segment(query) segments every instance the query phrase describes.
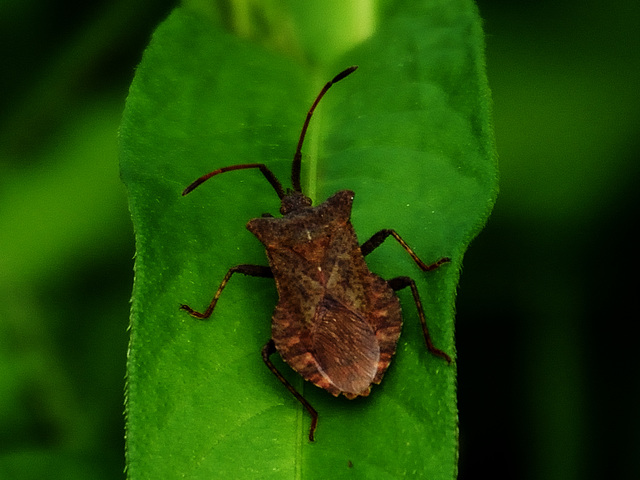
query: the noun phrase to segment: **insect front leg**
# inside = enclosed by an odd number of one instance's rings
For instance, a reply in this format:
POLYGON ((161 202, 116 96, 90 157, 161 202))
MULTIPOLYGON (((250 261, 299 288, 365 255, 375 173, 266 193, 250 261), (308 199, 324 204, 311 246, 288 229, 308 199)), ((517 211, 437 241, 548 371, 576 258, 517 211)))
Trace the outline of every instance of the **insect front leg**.
POLYGON ((395 291, 401 290, 409 286, 411 289, 418 312, 426 345, 430 353, 444 359, 449 363, 451 363, 451 359, 449 355, 444 352, 433 345, 428 329, 422 304, 417 287, 414 280, 409 277, 401 276, 388 280, 389 286, 395 291))
POLYGON ((311 405, 284 377, 273 364, 270 359, 271 355, 276 352, 275 344, 273 340, 270 340, 262 349, 262 354, 263 360, 267 366, 271 371, 296 398, 305 408, 308 411, 312 418, 309 433, 309 439, 312 443, 314 440, 314 433, 317 427, 318 415, 316 410, 311 405))
POLYGON ((186 311, 192 316, 199 319, 208 319, 212 313, 223 290, 231 277, 235 273, 239 273, 250 276, 268 278, 273 278, 273 274, 270 267, 247 264, 242 264, 231 268, 224 277, 211 302, 205 311, 201 313, 184 304, 180 306, 181 309, 186 311))
POLYGON ((418 266, 424 271, 431 271, 441 266, 442 264, 450 262, 449 258, 445 257, 431 264, 425 264, 413 251, 409 246, 395 230, 391 229, 384 229, 374 234, 369 240, 368 240, 361 245, 361 251, 364 257, 370 253, 383 243, 386 238, 392 235, 407 252, 418 266))

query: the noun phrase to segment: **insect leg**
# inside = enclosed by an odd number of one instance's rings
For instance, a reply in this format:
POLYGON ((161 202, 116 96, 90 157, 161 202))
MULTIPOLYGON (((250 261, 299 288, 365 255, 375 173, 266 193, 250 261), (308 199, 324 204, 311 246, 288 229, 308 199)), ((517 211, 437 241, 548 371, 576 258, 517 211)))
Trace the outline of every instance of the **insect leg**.
POLYGON ((276 352, 275 344, 273 340, 270 340, 262 349, 262 357, 266 365, 271 371, 296 398, 305 408, 312 417, 309 433, 309 439, 312 443, 314 440, 314 433, 317 426, 318 416, 317 412, 301 394, 287 381, 272 363, 269 357, 276 352))
POLYGON ((426 345, 429 352, 444 359, 449 363, 451 363, 451 359, 448 354, 447 354, 433 345, 428 329, 422 303, 420 299, 419 293, 414 280, 409 277, 401 276, 388 280, 389 286, 395 291, 403 289, 409 286, 411 289, 418 312, 426 345))
POLYGON ((407 252, 418 266, 424 271, 431 271, 441 266, 442 264, 450 262, 450 259, 446 257, 442 258, 431 264, 426 264, 418 257, 404 240, 400 236, 395 230, 389 229, 384 229, 374 234, 374 235, 368 240, 361 245, 361 251, 364 257, 365 256, 372 252, 376 248, 381 245, 388 236, 393 236, 398 242, 407 252))
POLYGON ((231 277, 235 273, 242 273, 242 274, 256 277, 273 278, 273 274, 270 267, 264 266, 246 264, 242 264, 231 268, 224 277, 213 298, 210 304, 203 313, 194 310, 187 305, 183 304, 179 307, 186 311, 192 316, 199 319, 206 319, 211 315, 222 292, 231 277))

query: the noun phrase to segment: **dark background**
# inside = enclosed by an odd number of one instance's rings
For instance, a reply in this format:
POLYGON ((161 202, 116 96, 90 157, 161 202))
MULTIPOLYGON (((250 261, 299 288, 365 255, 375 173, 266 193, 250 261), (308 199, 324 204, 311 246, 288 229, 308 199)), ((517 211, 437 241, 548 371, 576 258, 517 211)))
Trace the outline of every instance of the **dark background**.
MULTIPOLYGON (((495 126, 501 171, 501 193, 487 228, 472 245, 466 257, 459 291, 457 320, 460 426, 460 478, 538 479, 640 478, 636 456, 640 449, 640 397, 633 325, 638 256, 630 238, 638 217, 638 164, 640 148, 640 33, 640 3, 634 0, 615 1, 514 2, 482 0, 478 3, 485 22, 489 82, 493 91, 495 126)), ((0 47, 2 55, 0 109, 0 478, 121 478, 123 474, 123 396, 134 247, 124 188, 118 180, 117 130, 129 82, 153 29, 172 9, 174 2, 4 0, 0 6, 0 47)))

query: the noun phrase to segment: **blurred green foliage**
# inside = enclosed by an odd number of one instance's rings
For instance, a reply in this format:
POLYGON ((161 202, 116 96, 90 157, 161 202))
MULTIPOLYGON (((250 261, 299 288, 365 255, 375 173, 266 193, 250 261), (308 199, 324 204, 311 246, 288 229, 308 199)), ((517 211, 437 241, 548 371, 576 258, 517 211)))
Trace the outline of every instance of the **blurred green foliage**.
POLYGON ((0 42, 3 60, 0 137, 0 478, 116 478, 124 476, 123 399, 129 301, 132 278, 133 240, 123 187, 118 178, 117 131, 131 75, 152 30, 171 8, 170 1, 134 6, 129 2, 76 2, 4 1, 0 7, 0 42))
MULTIPOLYGON (((486 22, 488 71, 493 93, 495 126, 502 171, 502 192, 489 226, 467 253, 459 294, 457 324, 461 451, 460 478, 473 478, 490 471, 494 478, 640 478, 635 454, 640 450, 636 345, 631 334, 637 254, 631 230, 638 215, 639 94, 639 2, 632 0, 613 2, 514 2, 482 0, 477 3, 486 22)), ((6 0, 0 4, 0 47, 3 53, 0 146, 0 478, 119 478, 124 465, 122 399, 133 247, 123 188, 117 182, 116 131, 128 84, 153 27, 169 12, 172 2, 46 2, 39 0, 6 0)))
POLYGON ((501 173, 501 193, 487 228, 470 248, 461 280, 457 314, 458 378, 461 439, 461 479, 475 478, 479 472, 491 471, 500 478, 543 479, 640 478, 640 467, 635 459, 640 447, 640 416, 636 413, 640 398, 636 344, 630 332, 636 317, 634 301, 638 255, 632 240, 639 207, 637 186, 640 148, 640 35, 636 34, 640 16, 640 2, 515 2, 480 0, 478 4, 486 22, 488 75, 493 94, 496 137, 501 173))

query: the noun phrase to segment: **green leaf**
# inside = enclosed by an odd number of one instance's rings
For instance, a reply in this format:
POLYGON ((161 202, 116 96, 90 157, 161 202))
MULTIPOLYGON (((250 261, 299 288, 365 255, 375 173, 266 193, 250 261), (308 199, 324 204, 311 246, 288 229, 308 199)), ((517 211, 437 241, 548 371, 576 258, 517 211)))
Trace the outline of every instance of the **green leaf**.
POLYGON ((244 228, 247 221, 266 212, 277 214, 280 201, 258 170, 230 171, 211 180, 184 198, 180 192, 201 174, 232 164, 263 162, 288 186, 293 153, 306 111, 323 84, 348 65, 358 64, 359 70, 332 88, 314 114, 303 151, 303 188, 316 205, 341 188, 356 191, 352 220, 361 243, 381 228, 394 228, 426 263, 449 255, 454 261, 433 272, 422 273, 392 238, 366 258, 372 270, 386 279, 405 274, 417 280, 434 343, 454 357, 454 296, 464 251, 488 217, 498 186, 483 59, 483 39, 476 7, 469 1, 358 3, 360 10, 336 1, 307 7, 308 2, 231 3, 219 12, 203 1, 186 2, 158 28, 135 75, 121 127, 121 172, 128 189, 137 245, 127 392, 127 461, 129 478, 398 478, 403 476, 448 479, 456 476, 457 451, 456 368, 426 352, 411 292, 400 291, 405 323, 396 355, 381 385, 373 387, 370 397, 354 399, 336 398, 304 381, 276 356, 274 363, 320 413, 315 444, 307 440, 309 415, 263 364, 259 351, 270 337, 270 318, 278 297, 272 280, 233 275, 209 321, 196 321, 178 309, 181 302, 204 310, 229 267, 244 263, 267 265, 262 245, 244 228))

